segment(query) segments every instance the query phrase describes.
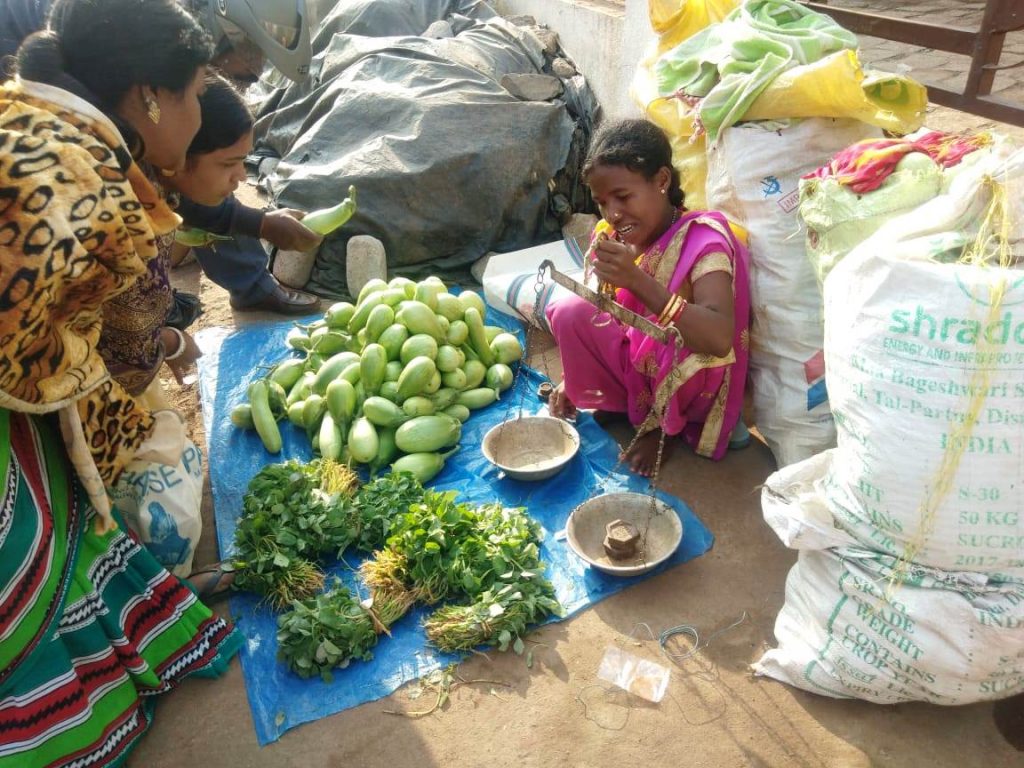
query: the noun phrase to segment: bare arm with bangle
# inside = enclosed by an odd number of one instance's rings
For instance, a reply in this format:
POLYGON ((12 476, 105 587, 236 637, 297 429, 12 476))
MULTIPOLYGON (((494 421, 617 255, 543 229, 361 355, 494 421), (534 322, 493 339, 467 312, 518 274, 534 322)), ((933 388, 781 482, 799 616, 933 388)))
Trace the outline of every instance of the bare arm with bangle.
POLYGON ((607 239, 595 245, 596 264, 595 271, 601 279, 628 289, 655 315, 667 314, 666 321, 674 322, 682 334, 685 346, 693 352, 710 354, 719 357, 727 356, 732 347, 735 319, 731 275, 721 271, 711 272, 694 281, 692 299, 672 307, 668 306, 673 293, 635 264, 635 251, 627 245, 607 239))
POLYGON ((194 362, 201 356, 201 352, 193 339, 187 334, 171 326, 166 326, 161 329, 161 340, 164 350, 164 361, 168 366, 178 383, 182 385, 184 375, 194 362))

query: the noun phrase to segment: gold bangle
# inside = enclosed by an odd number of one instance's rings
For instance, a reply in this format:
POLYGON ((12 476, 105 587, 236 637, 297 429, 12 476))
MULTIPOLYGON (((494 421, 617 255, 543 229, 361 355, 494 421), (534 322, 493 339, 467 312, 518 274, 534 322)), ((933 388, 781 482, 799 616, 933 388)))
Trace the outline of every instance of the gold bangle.
POLYGON ((678 321, 687 307, 688 305, 688 300, 683 299, 666 324, 667 325, 675 325, 678 321))
POLYGON ((671 308, 674 302, 676 294, 670 294, 670 295, 658 316, 657 317, 657 322, 659 325, 663 323, 664 319, 671 308))
POLYGON ((678 307, 678 306, 682 299, 678 294, 672 294, 666 303, 658 317, 657 322, 660 325, 664 325, 666 321, 678 307))

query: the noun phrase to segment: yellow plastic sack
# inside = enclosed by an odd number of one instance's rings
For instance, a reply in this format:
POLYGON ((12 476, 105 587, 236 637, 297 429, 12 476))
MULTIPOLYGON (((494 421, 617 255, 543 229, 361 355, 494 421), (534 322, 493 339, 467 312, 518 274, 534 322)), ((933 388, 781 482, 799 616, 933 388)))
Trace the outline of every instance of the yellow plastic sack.
POLYGON ((690 209, 702 209, 706 207, 706 195, 705 188, 707 173, 706 144, 703 134, 691 142, 694 131, 694 113, 685 103, 673 98, 657 98, 646 105, 645 113, 646 117, 661 128, 669 138, 673 152, 673 164, 680 174, 680 184, 685 196, 685 206, 690 209))
POLYGON ((705 182, 707 173, 705 140, 703 134, 691 143, 691 138, 695 131, 694 121, 695 113, 687 104, 673 97, 662 97, 658 94, 653 73, 653 63, 658 59, 654 55, 639 64, 631 90, 632 99, 643 110, 645 117, 662 129, 670 141, 673 151, 673 163, 680 175, 680 180, 687 208, 702 209, 706 203, 705 182))
POLYGON ((691 209, 700 209, 706 206, 705 182, 707 173, 704 136, 691 143, 694 130, 694 114, 689 106, 673 98, 663 98, 658 94, 653 69, 654 63, 664 53, 711 24, 719 22, 737 6, 740 0, 648 0, 650 24, 658 39, 638 66, 632 89, 632 97, 648 118, 662 129, 669 137, 673 150, 673 162, 679 173, 687 207, 691 209))
MULTIPOLYGON (((911 133, 921 127, 927 104, 927 92, 923 85, 907 77, 884 73, 863 73, 855 50, 843 50, 818 61, 783 72, 754 102, 744 116, 745 121, 816 117, 853 118, 897 134, 911 133)), ((705 184, 707 173, 706 144, 703 136, 692 142, 695 114, 690 106, 674 98, 660 96, 653 71, 655 62, 664 53, 711 24, 719 22, 739 4, 739 0, 648 0, 651 26, 660 39, 639 64, 632 87, 632 97, 648 118, 667 133, 672 145, 674 164, 679 172, 687 206, 696 209, 706 206, 705 184)))
POLYGON ((739 0, 648 0, 650 22, 653 30, 658 37, 658 55, 669 50, 711 24, 719 22, 739 4, 739 0))
POLYGON ((819 117, 852 118, 897 134, 911 133, 921 127, 927 104, 927 92, 925 87, 911 78, 890 73, 863 73, 855 50, 843 50, 814 63, 793 68, 780 74, 754 102, 742 118, 746 121, 819 117))

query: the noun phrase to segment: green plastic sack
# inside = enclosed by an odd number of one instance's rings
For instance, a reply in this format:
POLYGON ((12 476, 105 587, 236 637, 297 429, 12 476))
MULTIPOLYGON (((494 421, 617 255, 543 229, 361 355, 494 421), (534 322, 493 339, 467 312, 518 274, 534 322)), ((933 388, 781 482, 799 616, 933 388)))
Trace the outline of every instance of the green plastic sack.
POLYGON ((668 96, 679 91, 701 99, 699 112, 710 141, 714 143, 720 131, 742 120, 753 102, 780 74, 791 68, 816 62, 837 51, 856 48, 858 39, 828 16, 811 11, 793 0, 746 0, 723 21, 710 26, 686 40, 659 58, 653 69, 659 95, 668 96))
POLYGON ((877 231, 884 223, 935 198, 942 191, 943 177, 942 168, 925 154, 916 152, 907 155, 878 189, 866 194, 859 195, 835 179, 802 179, 799 185, 800 201, 799 213, 806 226, 806 250, 820 284, 839 261, 858 245, 877 231))

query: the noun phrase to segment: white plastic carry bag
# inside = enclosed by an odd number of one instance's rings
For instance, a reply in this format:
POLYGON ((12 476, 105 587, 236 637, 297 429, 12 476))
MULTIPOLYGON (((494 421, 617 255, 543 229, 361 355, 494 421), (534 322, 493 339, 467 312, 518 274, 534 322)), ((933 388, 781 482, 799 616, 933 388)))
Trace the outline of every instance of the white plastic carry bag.
POLYGON ((546 307, 559 298, 569 294, 568 290, 552 282, 547 274, 540 282, 540 304, 537 299, 538 279, 538 269, 545 260, 550 260, 557 270, 582 283, 584 275, 583 262, 586 246, 571 238, 506 254, 495 254, 489 258, 482 281, 485 299, 488 305, 503 313, 532 324, 536 323, 534 310, 538 309, 539 327, 548 331, 545 314, 546 307))
POLYGON ((176 575, 186 577, 191 573, 196 546, 202 533, 201 505, 204 479, 202 454, 190 440, 186 439, 180 461, 174 466, 147 461, 135 461, 127 467, 112 495, 116 507, 131 528, 160 563, 176 575))

